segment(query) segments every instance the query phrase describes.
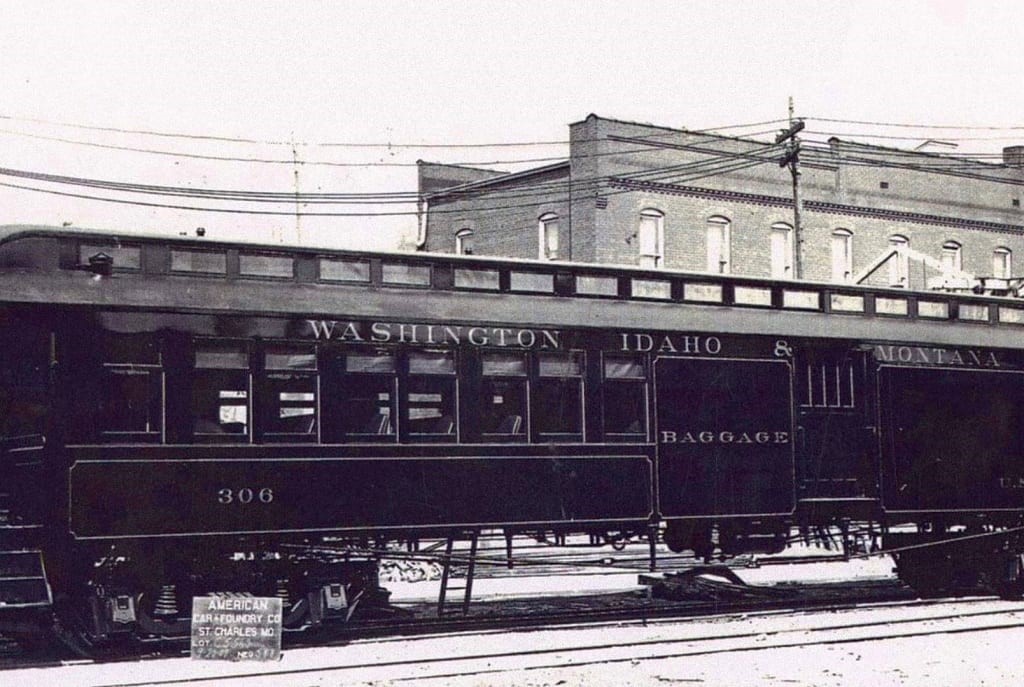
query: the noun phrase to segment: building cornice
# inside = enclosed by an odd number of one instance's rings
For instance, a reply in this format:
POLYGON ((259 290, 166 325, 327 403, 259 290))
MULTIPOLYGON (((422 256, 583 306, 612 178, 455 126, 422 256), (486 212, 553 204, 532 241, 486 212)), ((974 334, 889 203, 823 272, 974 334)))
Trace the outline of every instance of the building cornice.
MULTIPOLYGON (((1024 234, 1024 225, 1012 224, 880 208, 851 205, 804 199, 804 209, 818 213, 891 220, 890 221, 990 231, 1009 234, 1024 234)), ((613 188, 701 198, 769 207, 793 208, 792 198, 767 195, 619 178, 614 177, 609 180, 609 185, 613 188)))

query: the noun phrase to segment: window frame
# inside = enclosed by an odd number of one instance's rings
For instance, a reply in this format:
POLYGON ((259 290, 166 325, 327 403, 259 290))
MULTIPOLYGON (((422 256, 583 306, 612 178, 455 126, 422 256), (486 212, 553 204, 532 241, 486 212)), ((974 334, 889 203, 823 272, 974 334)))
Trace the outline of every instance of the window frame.
POLYGON ((475 232, 470 228, 466 227, 458 230, 454 235, 455 245, 455 255, 469 255, 473 254, 473 239, 475 232))
POLYGON ((731 219, 721 215, 713 215, 705 221, 706 271, 713 274, 731 274, 731 219))
POLYGON ((665 214, 656 208, 646 208, 641 210, 636 235, 638 256, 637 260, 640 267, 646 269, 663 269, 665 265, 664 255, 665 251, 664 222, 665 214), (653 241, 653 250, 647 250, 647 246, 653 241), (651 239, 647 238, 648 233, 652 234, 651 239))
POLYGON ((648 443, 651 438, 650 430, 651 424, 651 390, 650 359, 646 354, 602 351, 600 377, 601 382, 600 405, 602 438, 607 443, 648 443), (641 432, 609 432, 608 423, 609 391, 614 387, 637 386, 642 387, 642 405, 641 432), (607 362, 616 359, 630 359, 641 366, 643 370, 643 377, 607 377, 607 362))
POLYGON ((792 280, 795 276, 794 230, 793 226, 785 222, 776 222, 771 225, 770 232, 770 271, 772 279, 792 280))
MULTIPOLYGON (((529 352, 519 350, 511 351, 504 349, 487 349, 480 352, 480 374, 481 408, 487 403, 486 392, 490 384, 505 383, 509 384, 518 383, 521 388, 522 400, 517 413, 506 413, 502 421, 514 417, 519 417, 519 425, 516 432, 488 432, 484 426, 482 414, 478 416, 480 443, 529 443, 531 423, 531 397, 532 389, 530 369, 532 356, 529 352), (488 374, 485 370, 485 364, 488 357, 497 357, 518 358, 522 364, 521 371, 506 373, 494 373, 488 374)), ((493 406, 493 397, 489 403, 493 406)))
MULTIPOLYGON (((320 427, 321 439, 330 434, 330 443, 347 445, 360 444, 385 444, 392 445, 398 443, 401 412, 400 394, 401 362, 399 357, 401 350, 394 346, 355 345, 329 348, 329 358, 325 357, 321 362, 321 375, 328 375, 327 396, 321 395, 321 411, 320 427), (344 409, 344 402, 352 397, 349 391, 350 376, 354 380, 368 377, 383 378, 388 396, 387 413, 383 428, 391 431, 354 431, 335 421, 334 413, 344 409), (349 371, 347 367, 348 357, 352 355, 370 356, 386 353, 391 362, 390 369, 385 371, 349 371)), ((376 411, 370 419, 385 416, 379 410, 379 404, 375 404, 376 411)))
POLYGON ((831 235, 832 281, 836 283, 851 283, 853 276, 853 232, 844 228, 836 228, 831 235))
POLYGON ((454 348, 415 348, 398 349, 399 362, 398 385, 398 422, 397 433, 399 442, 405 444, 430 443, 460 443, 460 400, 459 351, 454 348), (419 382, 424 380, 450 380, 452 397, 450 403, 450 415, 442 414, 438 419, 449 417, 452 423, 451 431, 445 433, 437 432, 414 431, 411 413, 414 403, 411 397, 413 393, 426 393, 422 391, 413 391, 414 382, 419 382), (450 355, 452 363, 451 370, 443 372, 412 372, 411 360, 417 355, 424 355, 430 353, 441 353, 450 355))
MULTIPOLYGON (((259 348, 260 364, 258 373, 254 382, 254 402, 256 407, 255 426, 257 440, 261 443, 321 443, 322 429, 322 407, 319 351, 316 345, 306 343, 269 341, 259 348), (311 432, 295 432, 273 431, 269 429, 271 423, 268 414, 271 409, 289 407, 308 407, 309 401, 295 401, 295 406, 281 406, 282 401, 272 399, 271 395, 277 386, 271 378, 274 375, 291 375, 293 379, 312 379, 313 393, 312 405, 313 411, 313 423, 311 432), (270 355, 275 354, 279 355, 290 349, 295 355, 310 354, 313 359, 312 367, 300 368, 271 367, 267 364, 270 355)), ((275 391, 279 394, 287 392, 275 391)))
POLYGON ((552 261, 559 260, 561 247, 560 222, 559 215, 555 213, 545 213, 538 218, 538 259, 544 261, 552 261), (551 250, 551 237, 552 231, 554 238, 554 251, 551 250))
POLYGON ((542 444, 546 443, 561 444, 586 443, 587 433, 587 424, 586 351, 582 349, 570 349, 562 351, 537 351, 531 356, 530 373, 530 395, 528 401, 532 420, 530 428, 529 443, 542 444), (578 392, 578 407, 579 431, 571 432, 560 431, 556 432, 542 431, 537 418, 549 415, 541 405, 541 390, 547 380, 558 380, 563 383, 567 380, 576 380, 576 388, 578 392), (552 357, 558 355, 578 359, 577 373, 573 375, 541 374, 542 359, 546 356, 552 357))
POLYGON ((998 246, 993 251, 993 274, 993 278, 1010 280, 1008 279, 1012 279, 1012 259, 1013 251, 1007 247, 1003 246, 998 246))
POLYGON ((951 272, 959 273, 963 271, 963 248, 960 242, 953 240, 948 240, 943 243, 941 249, 941 264, 951 272))
MULTIPOLYGON (((193 340, 192 361, 188 406, 191 420, 190 435, 194 443, 237 443, 252 444, 255 438, 254 427, 255 414, 254 401, 253 346, 254 342, 248 339, 231 339, 197 338, 193 340), (195 404, 196 400, 197 384, 204 371, 208 374, 236 372, 244 373, 246 382, 245 399, 246 418, 244 431, 236 433, 198 431, 197 426, 200 420, 195 404), (233 348, 244 353, 247 367, 215 366, 200 367, 198 355, 205 348, 209 349, 220 348, 228 350, 233 348)), ((221 406, 222 397, 218 395, 218 410, 221 406)), ((242 404, 230 404, 236 406, 242 404)))
MULTIPOLYGON (((896 254, 890 257, 889 276, 889 286, 896 288, 909 288, 909 257, 904 253, 897 252, 896 254)), ((895 234, 890 236, 888 240, 890 249, 896 250, 901 246, 909 249, 910 245, 909 238, 901 234, 895 234)))

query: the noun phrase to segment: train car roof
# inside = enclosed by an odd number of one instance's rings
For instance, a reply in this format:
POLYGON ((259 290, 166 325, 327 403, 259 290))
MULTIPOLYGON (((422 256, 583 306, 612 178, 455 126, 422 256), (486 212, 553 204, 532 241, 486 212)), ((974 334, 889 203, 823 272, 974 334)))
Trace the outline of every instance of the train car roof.
POLYGON ((12 304, 150 310, 214 314, 328 318, 377 318, 413 322, 465 323, 484 322, 528 326, 747 334, 891 342, 918 342, 932 345, 1019 348, 1024 340, 1024 300, 1016 298, 752 278, 743 276, 677 272, 621 266, 422 253, 337 250, 33 225, 0 225, 0 301, 12 304), (196 249, 218 254, 216 272, 176 267, 171 255, 196 249), (115 257, 113 265, 90 264, 106 249, 115 257))

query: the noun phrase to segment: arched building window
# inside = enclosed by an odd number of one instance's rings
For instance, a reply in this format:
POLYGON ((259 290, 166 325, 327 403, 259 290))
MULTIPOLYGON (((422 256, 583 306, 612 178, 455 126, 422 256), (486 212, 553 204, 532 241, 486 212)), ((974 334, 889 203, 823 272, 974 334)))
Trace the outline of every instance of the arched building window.
POLYGON ((473 236, 474 232, 471 229, 465 228, 458 231, 455 236, 455 253, 459 255, 467 255, 473 253, 473 236))
POLYGON ((795 276, 794 271, 794 235, 792 226, 782 221, 771 226, 770 240, 771 274, 772 279, 791 279, 795 276))
POLYGON ((1009 248, 1003 247, 997 247, 993 252, 993 258, 992 277, 1003 279, 1008 279, 1012 278, 1012 252, 1009 248))
POLYGON ((832 281, 839 283, 851 282, 853 274, 853 233, 846 229, 840 228, 832 232, 831 245, 832 275, 832 281))
POLYGON ((641 211, 639 225, 637 233, 637 240, 639 256, 638 263, 642 267, 652 269, 659 269, 663 267, 664 259, 664 228, 663 224, 664 216, 662 212, 654 209, 646 209, 641 211))
POLYGON ((731 271, 730 220, 722 216, 712 216, 707 220, 706 229, 707 239, 706 243, 707 249, 707 272, 726 274, 731 271))
MULTIPOLYGON (((889 282, 891 286, 900 287, 907 287, 909 275, 909 259, 906 253, 899 253, 889 259, 889 282)), ((905 236, 899 235, 892 235, 889 240, 890 247, 895 249, 904 248, 909 248, 909 241, 905 236)))
POLYGON ((538 223, 538 258, 542 260, 555 260, 559 259, 559 216, 553 213, 548 213, 541 216, 538 223))
POLYGON ((962 247, 960 243, 955 241, 947 241, 942 245, 941 262, 944 269, 949 272, 958 272, 962 271, 962 247))

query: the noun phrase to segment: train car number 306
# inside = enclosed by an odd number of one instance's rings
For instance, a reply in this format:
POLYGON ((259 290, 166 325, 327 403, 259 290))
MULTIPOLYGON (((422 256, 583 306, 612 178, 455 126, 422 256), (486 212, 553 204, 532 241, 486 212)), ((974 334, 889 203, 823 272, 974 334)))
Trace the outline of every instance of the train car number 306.
POLYGON ((271 488, 263 488, 257 489, 245 487, 239 489, 223 488, 217 491, 219 504, 242 504, 259 503, 268 504, 274 501, 274 494, 271 488))

